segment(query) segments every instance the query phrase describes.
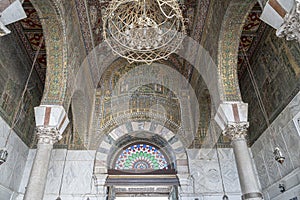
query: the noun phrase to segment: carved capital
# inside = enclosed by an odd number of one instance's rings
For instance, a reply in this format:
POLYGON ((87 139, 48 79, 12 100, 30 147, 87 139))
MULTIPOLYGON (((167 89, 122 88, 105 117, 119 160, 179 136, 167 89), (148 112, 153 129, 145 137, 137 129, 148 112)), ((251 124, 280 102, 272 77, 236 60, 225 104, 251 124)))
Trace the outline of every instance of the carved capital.
POLYGON ((52 145, 60 140, 62 137, 58 129, 54 127, 38 127, 36 128, 36 132, 38 139, 38 144, 50 144, 52 145))
POLYGON ((295 4, 293 8, 291 9, 290 13, 287 13, 284 18, 284 22, 278 30, 277 29, 276 35, 279 37, 285 37, 287 41, 288 40, 295 40, 300 43, 300 0, 295 0, 295 4))
POLYGON ((247 122, 243 123, 234 123, 228 124, 224 131, 223 130, 223 135, 228 137, 232 140, 239 139, 243 139, 245 138, 247 134, 247 130, 249 126, 249 123, 247 122))

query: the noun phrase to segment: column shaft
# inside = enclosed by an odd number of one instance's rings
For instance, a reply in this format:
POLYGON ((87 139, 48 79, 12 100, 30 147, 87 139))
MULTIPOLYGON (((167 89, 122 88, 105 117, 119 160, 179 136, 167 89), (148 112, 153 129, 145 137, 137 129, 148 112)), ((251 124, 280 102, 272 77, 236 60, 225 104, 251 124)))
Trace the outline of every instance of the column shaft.
POLYGON ((261 200, 262 196, 259 188, 258 181, 254 172, 254 168, 253 165, 245 138, 243 137, 239 137, 241 138, 234 138, 232 141, 233 148, 237 167, 240 182, 242 194, 242 199, 249 200, 247 199, 256 200, 261 200))
POLYGON ((46 182, 47 178, 48 168, 50 160, 51 152, 53 148, 53 144, 38 144, 37 147, 36 153, 28 183, 25 194, 24 199, 25 200, 42 200, 43 198, 46 182))

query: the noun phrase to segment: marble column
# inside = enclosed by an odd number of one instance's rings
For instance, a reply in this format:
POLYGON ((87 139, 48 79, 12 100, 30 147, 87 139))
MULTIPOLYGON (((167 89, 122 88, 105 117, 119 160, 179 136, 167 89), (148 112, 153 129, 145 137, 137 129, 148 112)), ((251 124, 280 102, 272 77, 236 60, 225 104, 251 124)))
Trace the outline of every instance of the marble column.
POLYGON ((53 147, 53 144, 58 141, 62 138, 62 134, 66 127, 69 122, 66 112, 62 106, 52 105, 46 106, 40 106, 35 108, 36 133, 38 140, 36 153, 29 179, 24 196, 24 200, 42 200, 47 179, 48 168, 53 147))
POLYGON ((249 152, 247 143, 246 138, 247 130, 249 125, 248 120, 248 104, 241 102, 224 102, 220 104, 215 117, 215 120, 222 130, 223 135, 227 136, 231 139, 235 157, 239 178, 241 187, 242 195, 242 200, 262 200, 262 195, 259 187, 258 178, 254 171, 254 166, 249 152))
POLYGON ((231 138, 233 148, 237 167, 241 187, 242 195, 242 200, 262 200, 262 195, 259 187, 258 180, 255 173, 253 163, 249 151, 247 143, 246 138, 248 123, 235 123, 233 124, 229 124, 223 132, 223 134, 231 138))
POLYGON ((44 191, 46 183, 48 168, 50 160, 51 152, 53 148, 53 144, 59 140, 61 136, 60 137, 59 131, 55 128, 41 127, 37 128, 37 133, 38 141, 36 153, 31 172, 29 181, 26 190, 24 198, 24 200, 41 200, 43 199, 44 191))

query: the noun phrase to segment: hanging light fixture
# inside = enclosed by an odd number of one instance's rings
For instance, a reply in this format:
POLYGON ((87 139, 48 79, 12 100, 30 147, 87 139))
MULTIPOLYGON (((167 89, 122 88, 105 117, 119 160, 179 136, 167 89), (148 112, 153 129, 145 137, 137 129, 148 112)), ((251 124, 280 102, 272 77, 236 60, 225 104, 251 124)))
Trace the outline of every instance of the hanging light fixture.
POLYGON ((281 164, 283 164, 283 163, 285 159, 285 158, 282 153, 279 147, 276 147, 273 153, 275 157, 275 160, 281 164))
POLYGON ((167 59, 169 55, 176 52, 180 48, 186 32, 184 24, 184 20, 177 0, 112 0, 107 8, 106 12, 103 17, 103 29, 104 39, 114 52, 120 56, 126 58, 130 63, 135 62, 143 62, 148 64, 161 59, 167 59))
POLYGON ((224 195, 222 198, 222 200, 229 200, 228 196, 225 194, 224 195))
POLYGON ((5 161, 6 163, 6 160, 8 156, 8 152, 6 148, 5 147, 1 149, 0 150, 0 165, 2 165, 5 161))

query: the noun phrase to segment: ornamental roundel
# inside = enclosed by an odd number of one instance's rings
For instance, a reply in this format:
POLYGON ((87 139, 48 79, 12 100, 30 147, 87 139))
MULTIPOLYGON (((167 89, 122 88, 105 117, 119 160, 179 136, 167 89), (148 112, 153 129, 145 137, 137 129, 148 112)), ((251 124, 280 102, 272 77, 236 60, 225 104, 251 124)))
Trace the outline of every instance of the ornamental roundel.
POLYGON ((169 168, 168 163, 165 156, 161 152, 158 148, 148 144, 143 144, 139 143, 130 146, 124 149, 119 155, 116 160, 115 167, 116 170, 147 170, 151 169, 156 170, 166 170, 169 168))

